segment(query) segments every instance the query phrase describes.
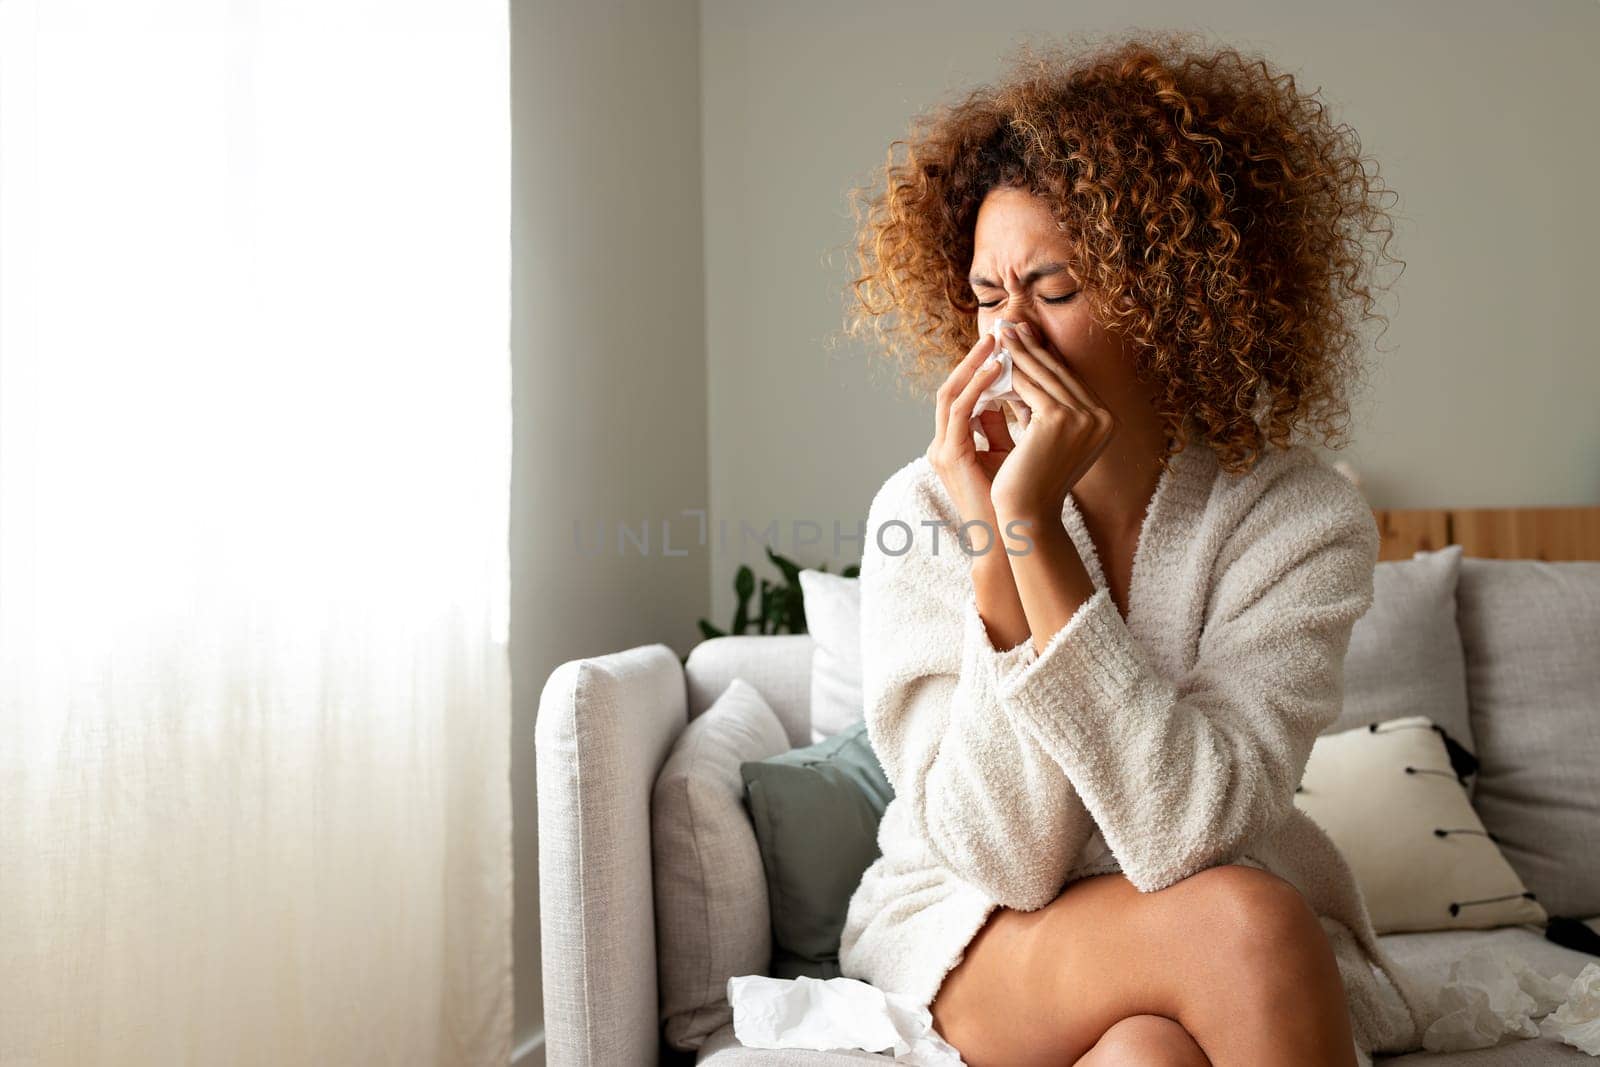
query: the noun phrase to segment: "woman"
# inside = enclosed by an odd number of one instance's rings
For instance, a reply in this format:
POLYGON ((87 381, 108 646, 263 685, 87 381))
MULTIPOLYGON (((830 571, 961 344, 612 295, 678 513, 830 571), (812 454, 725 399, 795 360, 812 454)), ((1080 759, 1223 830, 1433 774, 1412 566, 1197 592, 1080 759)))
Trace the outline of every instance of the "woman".
POLYGON ((1292 800, 1314 740, 1340 713, 1343 660, 1352 626, 1370 605, 1379 534, 1357 490, 1291 433, 1307 426, 1335 439, 1357 362, 1356 316, 1373 317, 1361 237, 1385 222, 1353 136, 1262 61, 1196 51, 1183 34, 1027 50, 1008 78, 922 120, 859 232, 856 334, 869 333, 917 371, 941 376, 929 449, 891 476, 873 499, 861 575, 864 689, 869 738, 896 792, 878 831, 882 851, 852 896, 841 944, 842 973, 916 998, 971 1067, 1126 1064, 1344 1065, 1419 1046, 1421 1001, 1377 943, 1363 899, 1340 853, 1292 800), (1018 326, 1003 338, 1029 421, 986 410, 979 449, 969 420, 996 375, 990 326, 999 318, 1018 326))

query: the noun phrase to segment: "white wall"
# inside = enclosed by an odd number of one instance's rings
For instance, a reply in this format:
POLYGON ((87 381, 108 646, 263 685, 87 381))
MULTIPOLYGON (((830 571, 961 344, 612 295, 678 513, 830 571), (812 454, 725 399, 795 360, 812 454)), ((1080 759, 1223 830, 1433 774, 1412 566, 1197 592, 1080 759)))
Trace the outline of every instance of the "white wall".
MULTIPOLYGON (((864 3, 859 0, 702 0, 711 497, 714 514, 762 526, 772 517, 854 525, 885 475, 923 450, 932 434, 932 400, 902 396, 885 376, 870 377, 860 349, 824 350, 823 338, 841 325, 851 226, 844 190, 865 180, 914 113, 992 75, 1003 52, 1025 35, 1146 27, 1200 30, 1242 48, 1259 49, 1334 106, 1397 193, 1395 252, 1407 265, 1382 308, 1392 319, 1351 425, 1352 447, 1329 455, 1355 464, 1374 506, 1579 504, 1600 502, 1600 360, 1593 314, 1600 218, 1589 201, 1600 160, 1594 109, 1600 2, 1551 0, 1511 6, 1485 0, 1286 5, 1268 0, 1141 0, 1113 5, 1037 0, 864 3)), ((719 620, 732 609, 731 574, 741 560, 774 574, 758 551, 713 560, 713 597, 719 620)), ((830 559, 832 544, 795 553, 804 565, 830 559)), ((840 563, 860 558, 851 544, 840 563)))
POLYGON ((686 652, 697 636, 694 621, 707 612, 707 557, 700 553, 668 558, 658 553, 586 556, 574 550, 571 523, 576 517, 590 535, 600 522, 652 520, 706 504, 706 384, 704 353, 697 9, 694 0, 541 0, 512 4, 514 244, 513 324, 515 445, 512 512, 513 793, 514 797, 516 1038, 524 1065, 542 1062, 542 1050, 529 1045, 542 1030, 533 737, 537 702, 548 673, 565 660, 663 640, 686 652))

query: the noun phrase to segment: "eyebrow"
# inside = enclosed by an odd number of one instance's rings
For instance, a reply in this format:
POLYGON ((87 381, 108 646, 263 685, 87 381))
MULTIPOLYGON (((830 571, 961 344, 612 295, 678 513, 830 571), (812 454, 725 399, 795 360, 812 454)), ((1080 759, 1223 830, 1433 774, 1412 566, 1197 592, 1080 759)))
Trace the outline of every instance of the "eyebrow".
MULTIPOLYGON (((1035 267, 1022 277, 1022 283, 1025 285, 1039 278, 1059 273, 1068 269, 1068 265, 1060 262, 1052 262, 1035 267)), ((1003 288, 998 283, 976 274, 969 276, 969 283, 974 287, 1003 288)))

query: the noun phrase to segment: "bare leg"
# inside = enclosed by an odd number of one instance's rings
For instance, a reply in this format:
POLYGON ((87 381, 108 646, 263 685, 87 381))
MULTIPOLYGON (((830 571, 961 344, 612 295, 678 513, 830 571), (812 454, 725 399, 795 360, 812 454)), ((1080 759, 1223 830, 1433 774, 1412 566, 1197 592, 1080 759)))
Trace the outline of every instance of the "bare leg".
POLYGON ((1051 903, 1031 913, 998 907, 943 983, 931 1006, 937 1031, 960 1051, 970 1067, 1063 1067, 1083 1058, 1113 1026, 1136 1015, 1159 1015, 1179 1023, 1216 1067, 1248 1067, 1268 1063, 1291 1063, 1314 1067, 1353 1067, 1355 1059, 1345 993, 1329 941, 1308 904, 1293 886, 1272 874, 1239 864, 1204 870, 1157 893, 1141 893, 1121 874, 1102 875, 1073 882, 1051 903))
POLYGON ((1128 1067, 1133 1064, 1142 1067, 1210 1067, 1210 1061, 1182 1025, 1173 1020, 1154 1015, 1135 1015, 1114 1024, 1084 1057, 1078 1060, 1073 1067, 1128 1067))

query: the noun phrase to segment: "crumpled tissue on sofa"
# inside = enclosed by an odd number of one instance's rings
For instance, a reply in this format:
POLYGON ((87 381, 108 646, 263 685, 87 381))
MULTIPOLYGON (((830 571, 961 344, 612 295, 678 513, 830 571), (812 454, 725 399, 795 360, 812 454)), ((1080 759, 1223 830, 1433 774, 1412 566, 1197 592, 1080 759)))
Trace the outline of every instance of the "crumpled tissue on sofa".
POLYGON ((919 1067, 965 1067, 959 1053, 933 1029, 931 1012, 903 995, 884 991, 857 979, 838 977, 825 980, 802 976, 790 980, 761 975, 730 976, 727 988, 736 1038, 746 1047, 824 1050, 861 1049, 870 1052, 892 1052, 895 1060, 919 1067))
POLYGON ((1521 956, 1480 947, 1451 964, 1447 977, 1435 996, 1433 1020, 1423 1034, 1423 1048, 1435 1052, 1462 1051, 1493 1046, 1508 1037, 1518 1039, 1544 1035, 1600 1056, 1600 963, 1588 963, 1576 978, 1561 974, 1549 977, 1532 968, 1521 956))
POLYGON ((1592 1056, 1600 1057, 1600 963, 1590 961, 1570 984, 1564 1003, 1546 1018, 1543 1025, 1544 1032, 1592 1056))

